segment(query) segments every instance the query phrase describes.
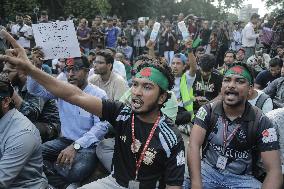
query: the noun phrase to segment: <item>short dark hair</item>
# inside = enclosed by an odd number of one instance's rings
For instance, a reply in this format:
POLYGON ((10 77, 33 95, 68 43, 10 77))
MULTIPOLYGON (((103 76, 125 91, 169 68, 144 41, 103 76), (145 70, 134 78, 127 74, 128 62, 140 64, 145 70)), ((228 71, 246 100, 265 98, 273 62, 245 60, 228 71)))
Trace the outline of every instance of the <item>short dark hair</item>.
POLYGON ((209 54, 204 54, 204 55, 200 57, 199 61, 199 65, 201 69, 201 70, 207 72, 212 70, 215 64, 216 60, 214 56, 215 55, 209 54))
POLYGON ((41 11, 41 15, 45 16, 49 14, 48 13, 46 10, 42 10, 44 11, 41 11))
POLYGON ((95 54, 98 56, 103 56, 105 59, 107 64, 113 64, 114 60, 113 56, 112 55, 109 51, 110 50, 106 51, 108 50, 100 50, 95 54))
POLYGON ((281 59, 277 58, 272 58, 269 62, 269 67, 276 67, 277 66, 282 67, 283 65, 283 63, 281 59))
POLYGON ((233 54, 234 59, 236 59, 236 52, 232 50, 229 50, 225 52, 225 56, 229 53, 233 54))
POLYGON ((24 14, 20 12, 18 12, 17 11, 16 16, 24 17, 24 14))
POLYGON ((257 13, 253 13, 251 16, 250 20, 254 19, 258 19, 260 17, 257 13))
POLYGON ((116 49, 111 47, 107 47, 106 50, 108 50, 112 52, 113 53, 113 57, 116 53, 116 49))
POLYGON ((279 48, 283 49, 284 47, 283 45, 279 45, 275 48, 277 49, 279 48))
MULTIPOLYGON (((9 97, 11 98, 13 96, 14 90, 12 85, 9 79, 8 80, 8 75, 3 73, 1 73, 0 76, 0 94, 1 94, 0 96, 5 97, 9 97)), ((11 103, 9 105, 10 109, 14 108, 15 106, 14 102, 12 100, 11 103)))
POLYGON ((198 48, 197 46, 196 52, 200 52, 203 51, 201 52, 205 51, 204 47, 200 46, 198 48))

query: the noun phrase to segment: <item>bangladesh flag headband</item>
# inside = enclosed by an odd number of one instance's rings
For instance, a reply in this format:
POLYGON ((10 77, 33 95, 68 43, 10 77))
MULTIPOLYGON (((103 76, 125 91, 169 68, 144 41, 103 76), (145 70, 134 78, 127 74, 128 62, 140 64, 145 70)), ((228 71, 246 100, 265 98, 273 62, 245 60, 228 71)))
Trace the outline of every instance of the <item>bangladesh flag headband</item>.
POLYGON ((227 76, 231 74, 239 75, 243 77, 251 84, 253 84, 253 79, 249 71, 244 67, 240 65, 235 65, 237 66, 233 66, 230 68, 225 72, 225 76, 227 76))
POLYGON ((142 69, 134 76, 137 78, 146 78, 153 82, 163 89, 165 91, 167 91, 169 86, 169 83, 167 77, 161 72, 157 69, 152 67, 146 67, 142 69))

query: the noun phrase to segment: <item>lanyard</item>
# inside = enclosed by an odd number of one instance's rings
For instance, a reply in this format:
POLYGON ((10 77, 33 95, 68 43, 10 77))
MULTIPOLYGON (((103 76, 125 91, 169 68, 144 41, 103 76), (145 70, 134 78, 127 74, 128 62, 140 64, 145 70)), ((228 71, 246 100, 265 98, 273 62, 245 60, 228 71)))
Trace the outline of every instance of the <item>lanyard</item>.
MULTIPOLYGON (((206 90, 204 81, 202 76, 201 75, 201 79, 203 91, 203 96, 205 97, 206 90)), ((207 83, 209 83, 211 78, 211 74, 213 73, 211 73, 208 79, 207 83)))
MULTIPOLYGON (((159 114, 157 119, 154 125, 151 130, 149 135, 147 139, 144 147, 140 155, 140 157, 138 161, 137 160, 136 155, 135 157, 136 161, 136 165, 135 180, 137 180, 138 172, 140 168, 143 158, 144 159, 146 151, 152 138, 155 131, 158 125, 160 118, 160 114, 159 114)), ((132 142, 134 149, 136 149, 135 142, 134 125, 134 114, 132 114, 132 121, 131 125, 132 129, 132 142)))
POLYGON ((228 122, 222 118, 223 126, 224 124, 223 135, 223 150, 222 152, 224 156, 225 152, 225 148, 227 147, 227 142, 231 140, 233 138, 240 127, 240 124, 238 124, 238 126, 233 130, 231 134, 227 137, 228 127, 228 122))

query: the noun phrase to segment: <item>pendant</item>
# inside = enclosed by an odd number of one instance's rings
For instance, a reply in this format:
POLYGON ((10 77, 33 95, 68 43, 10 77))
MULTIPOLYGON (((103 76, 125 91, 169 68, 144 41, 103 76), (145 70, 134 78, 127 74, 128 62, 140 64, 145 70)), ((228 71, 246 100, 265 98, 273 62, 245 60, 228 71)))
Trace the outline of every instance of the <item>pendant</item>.
POLYGON ((139 150, 141 146, 141 142, 139 140, 135 139, 135 144, 134 146, 132 142, 131 149, 131 150, 133 153, 137 153, 139 150), (134 148, 135 145, 135 150, 134 148))

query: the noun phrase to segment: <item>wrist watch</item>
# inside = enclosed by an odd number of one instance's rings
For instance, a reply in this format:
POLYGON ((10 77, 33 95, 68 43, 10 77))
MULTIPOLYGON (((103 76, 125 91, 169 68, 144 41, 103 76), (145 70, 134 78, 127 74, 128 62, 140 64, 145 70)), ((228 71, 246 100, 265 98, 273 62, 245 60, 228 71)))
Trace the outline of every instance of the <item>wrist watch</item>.
POLYGON ((80 144, 79 144, 75 142, 73 145, 74 149, 77 151, 81 148, 80 144))

